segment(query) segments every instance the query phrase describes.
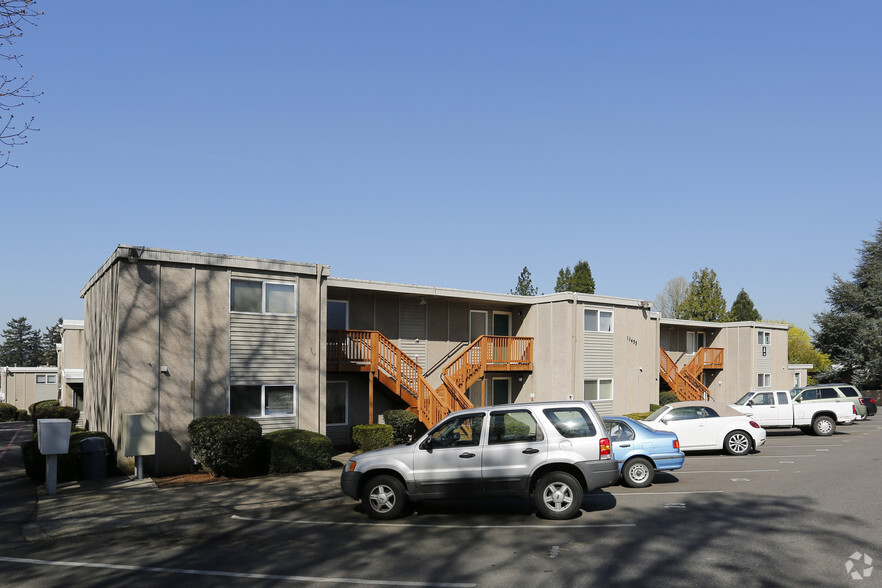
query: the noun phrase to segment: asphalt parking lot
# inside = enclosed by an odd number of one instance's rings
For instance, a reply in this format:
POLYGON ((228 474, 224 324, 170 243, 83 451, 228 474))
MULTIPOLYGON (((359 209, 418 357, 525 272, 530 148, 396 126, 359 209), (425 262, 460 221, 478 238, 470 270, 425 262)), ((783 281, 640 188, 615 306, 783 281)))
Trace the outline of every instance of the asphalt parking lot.
MULTIPOLYGON (((581 516, 564 522, 538 519, 528 500, 445 501, 421 505, 407 518, 383 523, 369 520, 357 503, 339 494, 333 484, 339 470, 316 475, 219 484, 193 491, 146 488, 115 491, 136 493, 120 499, 86 489, 68 492, 122 508, 126 499, 145 505, 153 495, 165 507, 155 514, 146 508, 139 512, 140 525, 125 528, 106 525, 88 537, 100 537, 100 551, 71 536, 40 537, 1 550, 0 573, 14 585, 111 584, 136 581, 140 585, 159 585, 186 580, 189 585, 251 585, 530 586, 545 584, 560 586, 882 586, 882 571, 875 572, 869 562, 882 556, 882 479, 878 449, 882 436, 882 421, 871 420, 840 428, 835 437, 815 437, 787 431, 770 431, 767 443, 759 451, 740 458, 708 452, 689 454, 684 469, 657 475, 652 487, 638 489, 615 486, 586 495, 581 516), (159 517, 175 509, 206 507, 213 507, 191 516, 159 517)), ((49 512, 50 499, 42 498, 34 524, 49 512)))

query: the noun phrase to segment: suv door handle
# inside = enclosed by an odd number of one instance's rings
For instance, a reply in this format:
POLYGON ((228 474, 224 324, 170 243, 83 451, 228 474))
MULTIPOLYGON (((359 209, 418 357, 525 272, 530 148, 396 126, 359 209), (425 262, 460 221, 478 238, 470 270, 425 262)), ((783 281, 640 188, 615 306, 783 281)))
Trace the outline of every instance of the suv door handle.
POLYGON ((523 450, 522 453, 527 454, 534 454, 539 453, 539 450, 535 448, 530 448, 523 450))
POLYGON ((459 455, 460 458, 470 458, 475 457, 475 454, 473 453, 466 452, 459 455))
POLYGON ((632 445, 629 443, 627 444, 621 444, 620 447, 625 448, 629 447, 632 445))

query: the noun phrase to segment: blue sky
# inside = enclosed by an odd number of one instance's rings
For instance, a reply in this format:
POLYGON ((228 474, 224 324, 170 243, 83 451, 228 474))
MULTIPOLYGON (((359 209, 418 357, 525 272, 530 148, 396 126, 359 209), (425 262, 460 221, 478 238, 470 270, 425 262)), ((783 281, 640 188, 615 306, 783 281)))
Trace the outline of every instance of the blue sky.
POLYGON ((0 169, 0 254, 6 280, 0 291, 0 323, 22 315, 40 330, 60 317, 82 319, 80 289, 119 243, 329 264, 334 276, 495 292, 512 290, 524 265, 541 292, 552 293, 559 268, 587 260, 600 294, 652 300, 670 279, 708 267, 716 271, 729 306, 743 287, 765 319, 786 320, 810 330, 835 274, 850 275, 862 240, 872 238, 881 219, 882 3, 857 1, 693 2, 245 2, 192 1, 171 3, 40 0, 45 14, 15 47, 24 54, 22 71, 45 96, 15 113, 35 116, 39 132, 12 155, 19 169, 0 169))

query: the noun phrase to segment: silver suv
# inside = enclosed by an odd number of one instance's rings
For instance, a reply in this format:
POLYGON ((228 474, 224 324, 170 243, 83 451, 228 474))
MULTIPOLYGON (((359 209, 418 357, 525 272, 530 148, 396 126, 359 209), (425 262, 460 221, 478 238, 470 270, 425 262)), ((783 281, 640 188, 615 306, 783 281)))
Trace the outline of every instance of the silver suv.
POLYGON ((591 405, 581 401, 567 401, 491 406, 455 412, 411 444, 366 452, 349 460, 340 476, 343 493, 354 499, 360 499, 369 516, 378 519, 391 519, 402 515, 410 502, 432 499, 463 497, 533 496, 539 515, 551 519, 564 519, 576 516, 581 507, 584 492, 611 485, 617 481, 619 472, 604 425, 591 405))
POLYGON ((849 402, 854 403, 858 421, 866 418, 868 414, 868 410, 866 404, 868 402, 861 393, 853 385, 842 383, 833 383, 831 384, 822 384, 793 389, 790 392, 791 397, 797 402, 829 402, 833 401, 840 402, 849 402))

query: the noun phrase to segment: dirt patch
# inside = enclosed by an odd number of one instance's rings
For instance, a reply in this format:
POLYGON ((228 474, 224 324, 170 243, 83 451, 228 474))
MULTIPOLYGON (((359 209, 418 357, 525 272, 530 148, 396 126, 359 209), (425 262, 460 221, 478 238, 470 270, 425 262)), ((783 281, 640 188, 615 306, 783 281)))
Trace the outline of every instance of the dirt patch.
POLYGON ((183 486, 195 484, 216 482, 223 481, 229 481, 235 479, 223 476, 216 477, 209 473, 202 470, 190 473, 165 477, 152 477, 153 481, 159 488, 183 486))

